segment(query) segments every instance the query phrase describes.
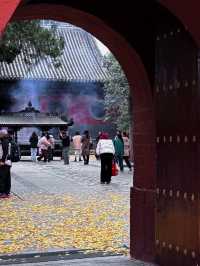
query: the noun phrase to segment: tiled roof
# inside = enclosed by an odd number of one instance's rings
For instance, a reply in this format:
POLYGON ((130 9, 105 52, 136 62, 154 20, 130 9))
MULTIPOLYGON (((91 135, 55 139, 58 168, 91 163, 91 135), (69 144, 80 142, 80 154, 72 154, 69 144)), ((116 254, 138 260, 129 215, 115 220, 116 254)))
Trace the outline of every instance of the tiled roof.
POLYGON ((9 64, 5 63, 4 62, 0 64, 0 79, 42 79, 53 80, 76 81, 86 82, 91 81, 102 81, 107 79, 107 74, 102 65, 102 56, 99 51, 93 36, 87 32, 77 27, 62 23, 57 23, 58 27, 56 31, 63 36, 65 41, 65 45, 64 52, 61 58, 62 67, 56 68, 51 64, 49 60, 41 60, 36 66, 34 65, 31 69, 26 65, 22 59, 23 55, 22 53, 16 57, 13 63, 9 64))
POLYGON ((64 121, 59 117, 55 115, 49 114, 29 112, 30 113, 9 113, 1 114, 0 117, 0 126, 10 127, 13 126, 25 127, 44 126, 49 126, 49 125, 53 127, 60 126, 66 126, 69 124, 68 123, 64 121))

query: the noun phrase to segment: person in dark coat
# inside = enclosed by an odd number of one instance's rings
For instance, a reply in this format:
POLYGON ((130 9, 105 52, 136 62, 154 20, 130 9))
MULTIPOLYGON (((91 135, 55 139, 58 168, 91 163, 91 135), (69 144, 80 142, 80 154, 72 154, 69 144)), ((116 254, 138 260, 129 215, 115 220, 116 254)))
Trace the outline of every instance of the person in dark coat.
POLYGON ((64 160, 64 164, 67 165, 69 164, 69 154, 70 142, 70 138, 68 132, 69 131, 63 130, 65 131, 60 131, 60 138, 62 141, 62 156, 64 160))
POLYGON ((10 146, 9 141, 9 136, 6 130, 0 130, 0 198, 6 198, 10 196, 11 184, 11 176, 10 172, 11 164, 8 164, 8 161, 11 162, 9 159, 10 146))
POLYGON ((33 132, 30 138, 29 139, 31 151, 31 160, 35 162, 36 162, 37 149, 38 141, 38 137, 36 133, 37 132, 33 132))
POLYGON ((89 164, 90 148, 91 143, 90 138, 89 131, 87 130, 85 130, 81 140, 82 144, 82 154, 84 162, 85 165, 89 164))

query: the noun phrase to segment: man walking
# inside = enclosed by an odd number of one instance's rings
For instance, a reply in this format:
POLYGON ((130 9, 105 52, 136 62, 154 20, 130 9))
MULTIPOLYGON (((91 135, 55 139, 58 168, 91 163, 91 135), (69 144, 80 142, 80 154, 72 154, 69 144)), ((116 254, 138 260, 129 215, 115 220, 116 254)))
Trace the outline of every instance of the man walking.
POLYGON ((91 141, 90 137, 89 132, 88 130, 85 130, 83 135, 81 139, 82 147, 82 152, 84 163, 84 165, 88 165, 89 164, 90 150, 90 145, 91 141))
POLYGON ((73 143, 75 156, 75 160, 74 160, 75 162, 79 160, 79 161, 83 161, 81 159, 81 136, 79 132, 80 131, 76 131, 76 132, 72 139, 73 143))
POLYGON ((60 131, 60 138, 62 141, 62 155, 64 160, 64 164, 67 165, 69 164, 69 154, 70 142, 70 138, 67 130, 63 130, 65 131, 60 131))
POLYGON ((37 149, 38 141, 38 137, 36 133, 37 132, 33 132, 29 139, 31 150, 31 160, 34 162, 36 162, 37 149))

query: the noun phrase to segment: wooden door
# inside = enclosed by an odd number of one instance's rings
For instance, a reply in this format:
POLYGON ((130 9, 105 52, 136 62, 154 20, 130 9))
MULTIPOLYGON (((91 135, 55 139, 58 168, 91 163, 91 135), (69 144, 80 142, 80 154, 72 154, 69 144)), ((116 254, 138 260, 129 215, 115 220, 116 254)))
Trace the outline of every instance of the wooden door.
POLYGON ((199 262, 199 207, 200 155, 199 149, 200 141, 200 126, 199 115, 200 103, 199 99, 198 66, 198 50, 194 42, 187 31, 182 27, 174 26, 159 31, 156 42, 156 80, 155 89, 157 148, 157 170, 156 211, 156 260, 159 265, 166 266, 197 266, 199 262))

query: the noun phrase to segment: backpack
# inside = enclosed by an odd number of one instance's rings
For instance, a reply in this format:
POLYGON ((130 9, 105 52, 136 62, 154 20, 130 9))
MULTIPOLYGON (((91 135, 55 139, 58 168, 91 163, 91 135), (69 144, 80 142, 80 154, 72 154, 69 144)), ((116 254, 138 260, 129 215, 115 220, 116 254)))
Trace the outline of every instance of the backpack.
POLYGON ((16 162, 20 161, 21 156, 20 151, 19 145, 17 144, 13 141, 11 143, 11 149, 10 154, 11 160, 12 162, 16 162))

